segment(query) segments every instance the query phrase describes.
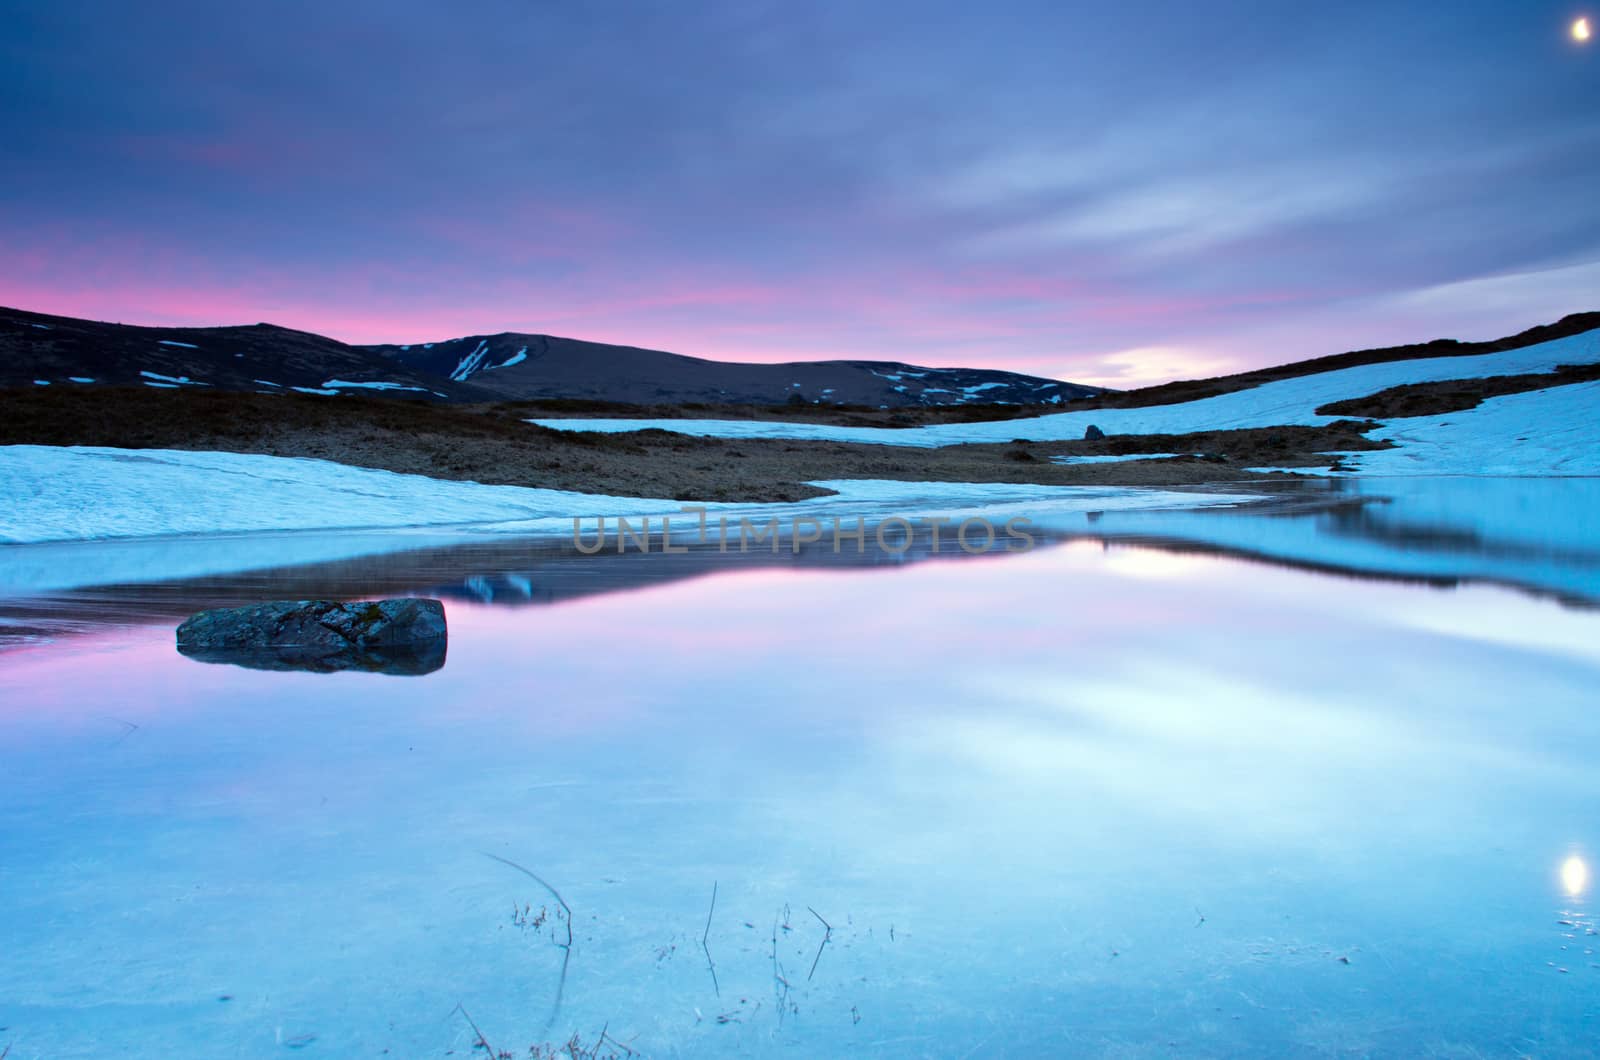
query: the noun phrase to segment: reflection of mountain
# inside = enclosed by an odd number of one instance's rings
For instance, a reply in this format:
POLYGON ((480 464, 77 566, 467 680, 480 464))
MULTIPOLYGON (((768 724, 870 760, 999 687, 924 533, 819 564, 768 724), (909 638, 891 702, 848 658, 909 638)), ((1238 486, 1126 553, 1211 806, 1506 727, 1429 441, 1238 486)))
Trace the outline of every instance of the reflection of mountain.
POLYGON ((1186 512, 1106 513, 1094 527, 1107 538, 1224 553, 1333 573, 1401 579, 1440 585, 1483 582, 1507 585, 1580 607, 1600 605, 1600 478, 1556 478, 1431 477, 1425 478, 1343 478, 1307 482, 1296 488, 1297 502, 1272 509, 1218 509, 1199 519, 1186 512))
MULTIPOLYGON (((1272 502, 1229 509, 1098 512, 1037 520, 1033 532, 1040 546, 1080 539, 1220 555, 1334 574, 1449 586, 1473 582, 1501 583, 1577 606, 1600 606, 1600 480, 1588 479, 1432 479, 1320 480, 1287 484, 1272 502)), ((740 553, 734 543, 726 553, 713 544, 687 546, 683 553, 662 554, 657 539, 650 552, 579 554, 567 538, 478 541, 320 563, 161 582, 76 590, 0 603, 0 643, 118 624, 176 621, 200 609, 278 598, 363 598, 421 594, 496 606, 545 606, 595 595, 648 588, 725 572, 764 569, 863 571, 968 557, 945 536, 937 554, 925 526, 903 554, 847 546, 837 553, 828 541, 740 553)))
POLYGON ((103 586, 0 602, 0 644, 25 638, 91 629, 101 625, 177 621, 205 608, 234 606, 276 598, 349 599, 420 595, 499 605, 546 605, 593 595, 646 588, 726 571, 760 569, 861 569, 893 567, 935 559, 968 558, 947 537, 937 554, 924 530, 903 553, 848 549, 835 554, 829 542, 803 544, 797 552, 786 541, 776 553, 764 547, 741 555, 735 544, 725 553, 715 544, 685 546, 688 551, 662 554, 657 537, 650 553, 605 551, 592 556, 579 553, 568 538, 493 540, 309 564, 160 582, 103 586))

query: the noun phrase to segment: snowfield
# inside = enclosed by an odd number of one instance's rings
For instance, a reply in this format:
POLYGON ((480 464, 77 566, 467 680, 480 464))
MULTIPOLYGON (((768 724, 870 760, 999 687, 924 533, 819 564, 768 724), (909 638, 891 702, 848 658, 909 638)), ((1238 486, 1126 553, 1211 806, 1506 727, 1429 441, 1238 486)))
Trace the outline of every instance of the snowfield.
MULTIPOLYGON (((615 534, 615 517, 673 516, 673 536, 693 538, 699 521, 681 502, 430 479, 309 459, 242 454, 79 447, 5 446, 0 455, 0 591, 35 592, 91 585, 150 581, 373 555, 506 535, 541 537, 570 535, 576 517, 590 536, 601 516, 615 534)), ((858 480, 817 482, 838 494, 789 504, 755 505, 707 504, 708 518, 780 519, 786 533, 797 519, 962 516, 981 514, 997 524, 1015 515, 1087 524, 1091 513, 1230 505, 1258 499, 1250 496, 1119 488, 858 480)))
POLYGON ((1552 371, 1560 365, 1600 363, 1600 332, 1590 332, 1515 350, 1475 356, 1427 358, 1356 367, 1285 380, 1197 401, 1144 408, 1077 411, 1026 419, 906 428, 867 428, 765 421, 577 419, 534 419, 529 422, 560 430, 618 432, 652 427, 683 434, 731 438, 805 439, 925 447, 973 443, 1078 440, 1090 424, 1116 435, 1189 432, 1289 425, 1323 425, 1341 418, 1317 415, 1313 410, 1332 401, 1366 396, 1398 385, 1552 371))
MULTIPOLYGON (((680 501, 440 480, 315 460, 229 453, 84 447, 0 446, 0 588, 24 591, 186 576, 396 551, 493 535, 569 535, 573 519, 672 516, 675 535, 695 526, 680 501)), ((1408 383, 1526 373, 1600 361, 1600 332, 1501 353, 1364 366, 1284 381, 1209 399, 1164 407, 1067 413, 1029 419, 896 430, 744 421, 536 420, 557 428, 619 431, 651 426, 684 433, 736 437, 805 438, 928 446, 1029 438, 1040 441, 1079 439, 1090 422, 1115 435, 1331 422, 1315 407, 1408 383)), ((821 481, 836 495, 783 505, 706 504, 711 518, 877 518, 981 515, 998 523, 1016 514, 1064 532, 1134 528, 1300 559, 1316 552, 1317 528, 1290 520, 1206 519, 1195 509, 1236 505, 1253 497, 1149 489, 886 481, 821 481)), ((1343 461, 1359 477, 1396 482, 1423 475, 1569 479, 1578 534, 1592 540, 1594 507, 1579 478, 1600 476, 1600 382, 1586 382, 1491 398, 1474 409, 1438 416, 1391 419, 1371 437, 1395 441, 1397 449, 1348 454, 1343 461)), ((1589 572, 1536 557, 1514 580, 1588 594, 1600 593, 1589 572)), ((1401 569, 1404 559, 1363 538, 1343 542, 1351 566, 1401 569)), ((1486 574, 1440 553, 1428 574, 1478 576, 1486 574)), ((1549 521, 1523 507, 1501 513, 1509 520, 1549 521)), ((193 385, 181 377, 156 377, 147 386, 193 385)), ((1152 459, 1168 453, 1074 460, 1152 459)), ((1463 486, 1450 496, 1477 494, 1463 486)))
POLYGON ((551 490, 438 480, 316 460, 229 453, 29 445, 0 447, 0 542, 21 543, 54 540, 284 530, 443 526, 568 517, 580 513, 640 514, 675 511, 683 506, 676 501, 603 497, 551 490))
POLYGON ((1438 416, 1395 419, 1369 437, 1394 441, 1399 449, 1355 452, 1344 459, 1358 474, 1372 476, 1456 475, 1501 476, 1600 476, 1600 382, 1589 382, 1490 398, 1475 409, 1438 416))
MULTIPOLYGON (((572 518, 657 515, 683 512, 685 502, 434 479, 311 459, 234 453, 20 445, 0 447, 0 543, 295 530, 456 527, 522 532, 555 529, 569 532, 572 518)), ((817 481, 838 494, 785 505, 705 504, 708 511, 767 516, 771 513, 927 514, 993 509, 1000 505, 1048 501, 1075 511, 1190 506, 1237 502, 1245 497, 1142 489, 871 480, 817 481)))

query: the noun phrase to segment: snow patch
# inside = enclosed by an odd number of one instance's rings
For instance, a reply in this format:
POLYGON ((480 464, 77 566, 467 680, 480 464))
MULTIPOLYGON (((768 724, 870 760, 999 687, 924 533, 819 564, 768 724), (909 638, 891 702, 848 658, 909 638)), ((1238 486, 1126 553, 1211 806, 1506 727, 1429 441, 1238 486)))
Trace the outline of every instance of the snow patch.
POLYGON ((355 388, 388 391, 418 391, 429 392, 426 387, 404 385, 387 381, 374 381, 356 382, 339 380, 335 379, 323 382, 322 387, 326 390, 334 390, 355 388))
POLYGON ((480 340, 476 348, 459 362, 455 370, 451 372, 449 377, 452 381, 463 382, 472 374, 478 370, 488 353, 488 345, 487 340, 480 340))
POLYGON ((171 347, 194 349, 200 348, 194 344, 169 340, 158 340, 158 344, 171 347))
POLYGON ((187 385, 209 386, 211 384, 193 380, 186 376, 178 377, 173 377, 141 369, 140 375, 146 379, 174 386, 187 385))
POLYGON ((1056 455, 1050 457, 1051 462, 1064 465, 1112 463, 1142 460, 1169 459, 1181 456, 1198 454, 1152 453, 1137 453, 1133 454, 1101 455, 1056 455))

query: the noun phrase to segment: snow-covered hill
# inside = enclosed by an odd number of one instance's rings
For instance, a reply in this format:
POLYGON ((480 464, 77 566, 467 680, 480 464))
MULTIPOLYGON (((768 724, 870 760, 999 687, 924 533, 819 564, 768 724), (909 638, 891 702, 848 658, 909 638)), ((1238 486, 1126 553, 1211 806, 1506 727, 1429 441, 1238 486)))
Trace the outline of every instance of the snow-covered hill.
MULTIPOLYGON (((1592 331, 1527 347, 1474 356, 1417 359, 1365 365, 1285 379, 1200 400, 1135 408, 1105 408, 1010 420, 897 429, 848 427, 776 421, 571 419, 531 421, 560 430, 625 431, 650 427, 709 437, 804 439, 926 447, 1024 439, 1043 442, 1081 439, 1091 424, 1112 435, 1176 434, 1244 428, 1333 423, 1341 417, 1318 414, 1317 409, 1332 402, 1364 397, 1401 385, 1553 372, 1560 366, 1600 364, 1600 331, 1592 331)), ((1600 474, 1600 384, 1576 383, 1487 399, 1477 408, 1435 417, 1396 420, 1372 436, 1393 439, 1401 451, 1365 454, 1360 467, 1375 473, 1453 473, 1492 466, 1510 474, 1600 474)))

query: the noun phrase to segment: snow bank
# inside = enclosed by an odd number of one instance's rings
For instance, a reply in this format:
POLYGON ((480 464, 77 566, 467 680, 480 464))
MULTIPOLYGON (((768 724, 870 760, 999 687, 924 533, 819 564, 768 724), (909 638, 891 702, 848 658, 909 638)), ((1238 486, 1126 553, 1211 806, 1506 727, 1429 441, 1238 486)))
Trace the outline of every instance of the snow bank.
POLYGON ((1185 454, 1167 453, 1133 453, 1131 454, 1101 455, 1058 455, 1050 457, 1051 462, 1065 465, 1115 463, 1143 460, 1172 459, 1185 454))
MULTIPOLYGON (((0 542, 18 543, 60 540, 329 529, 456 527, 569 531, 572 517, 635 516, 681 512, 684 502, 444 480, 348 466, 323 460, 228 453, 24 445, 0 447, 0 542)), ((862 480, 817 482, 838 494, 788 505, 707 504, 709 510, 752 513, 872 512, 889 505, 898 513, 969 509, 1041 501, 1064 503, 1076 510, 1231 503, 1239 498, 1138 489, 862 480)))
POLYGON ((679 510, 677 501, 598 497, 562 491, 450 481, 347 466, 327 461, 246 454, 83 447, 9 446, 0 449, 0 542, 18 543, 70 539, 283 530, 440 526, 570 517, 574 513, 636 514, 679 510))
MULTIPOLYGON (((674 536, 693 537, 699 522, 678 500, 628 498, 521 487, 438 480, 306 459, 241 454, 75 447, 0 446, 0 591, 34 592, 90 585, 159 580, 380 554, 506 535, 545 537, 571 534, 573 517, 583 517, 590 533, 596 517, 674 515, 674 536)), ((1086 523, 1091 513, 1235 504, 1250 497, 1141 489, 880 481, 822 481, 837 494, 784 505, 705 504, 711 515, 786 520, 803 517, 960 516, 979 513, 999 522, 1015 515, 1086 523)))
POLYGON ((333 390, 352 389, 367 389, 385 391, 418 391, 427 392, 428 388, 417 386, 411 386, 389 381, 346 381, 338 379, 326 380, 321 386, 325 389, 333 390))
POLYGON ((1364 476, 1458 475, 1499 476, 1600 476, 1600 382, 1588 382, 1488 399, 1474 409, 1437 416, 1396 419, 1370 436, 1395 441, 1397 449, 1354 453, 1344 461, 1364 476))
POLYGON ((1005 442, 1015 439, 1054 441, 1081 439, 1091 423, 1112 434, 1187 433, 1197 431, 1288 425, 1322 425, 1340 418, 1316 415, 1314 409, 1331 401, 1366 396, 1391 387, 1407 384, 1550 371, 1563 364, 1600 363, 1600 332, 1591 332, 1515 350, 1472 356, 1430 358, 1362 366, 1280 381, 1203 400, 1150 408, 1086 410, 1022 419, 965 424, 945 424, 916 428, 867 428, 784 422, 707 420, 536 419, 529 422, 556 429, 616 432, 653 427, 684 434, 733 438, 807 439, 927 447, 969 443, 1005 442))

